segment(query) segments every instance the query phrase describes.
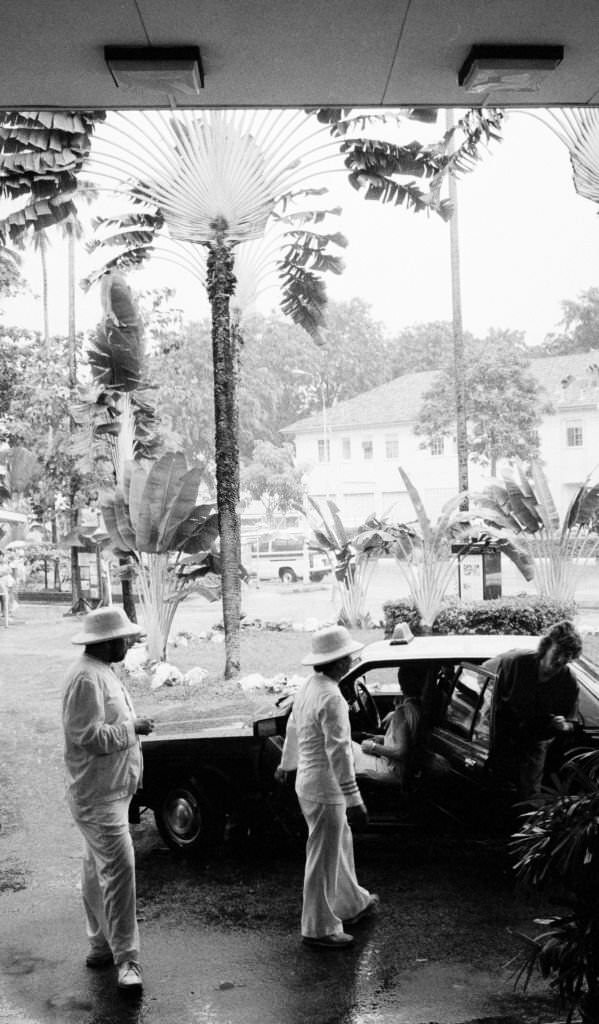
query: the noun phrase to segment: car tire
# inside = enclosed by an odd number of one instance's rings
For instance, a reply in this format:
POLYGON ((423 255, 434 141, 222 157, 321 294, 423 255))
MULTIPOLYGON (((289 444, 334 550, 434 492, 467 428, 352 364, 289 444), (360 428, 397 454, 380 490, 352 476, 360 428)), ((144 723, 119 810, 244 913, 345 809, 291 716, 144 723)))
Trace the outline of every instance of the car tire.
POLYGON ((211 849, 224 838, 225 818, 221 802, 214 793, 209 797, 202 787, 192 778, 173 785, 163 791, 154 810, 154 814, 157 828, 162 838, 168 847, 180 855, 199 856, 211 849))
POLYGON ((283 568, 279 570, 279 576, 282 583, 288 585, 297 582, 297 577, 293 569, 289 568, 283 568))

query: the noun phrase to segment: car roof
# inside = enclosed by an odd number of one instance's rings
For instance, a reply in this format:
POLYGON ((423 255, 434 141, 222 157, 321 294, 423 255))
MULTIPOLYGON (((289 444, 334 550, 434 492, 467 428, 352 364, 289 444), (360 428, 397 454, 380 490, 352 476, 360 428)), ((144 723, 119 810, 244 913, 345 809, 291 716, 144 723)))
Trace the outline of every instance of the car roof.
POLYGON ((398 644, 388 640, 377 641, 364 647, 353 662, 350 671, 353 673, 357 667, 375 664, 379 666, 399 664, 403 662, 432 660, 444 662, 459 661, 482 661, 496 657, 510 650, 536 650, 539 643, 539 636, 514 634, 451 634, 440 635, 415 636, 409 642, 398 644))

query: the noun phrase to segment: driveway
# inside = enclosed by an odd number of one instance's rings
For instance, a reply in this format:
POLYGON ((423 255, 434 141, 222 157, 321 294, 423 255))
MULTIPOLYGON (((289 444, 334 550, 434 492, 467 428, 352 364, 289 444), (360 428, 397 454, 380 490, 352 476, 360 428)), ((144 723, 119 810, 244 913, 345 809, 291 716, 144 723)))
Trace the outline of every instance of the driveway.
POLYGON ((356 931, 355 947, 341 954, 303 949, 298 936, 302 866, 302 855, 249 847, 242 853, 226 848, 211 863, 180 863, 163 845, 150 818, 134 828, 138 868, 139 910, 146 987, 142 1001, 133 1005, 116 996, 113 972, 94 973, 84 968, 85 940, 78 887, 80 841, 63 799, 60 722, 60 683, 73 654, 69 641, 74 624, 58 607, 23 606, 21 622, 0 633, 0 1021, 7 1024, 323 1024, 549 1024, 560 1019, 554 1003, 538 980, 526 994, 514 992, 512 972, 506 965, 519 949, 518 931, 534 933, 533 919, 540 911, 516 897, 507 864, 497 850, 403 832, 356 838, 356 856, 360 880, 382 898, 380 918, 356 931))

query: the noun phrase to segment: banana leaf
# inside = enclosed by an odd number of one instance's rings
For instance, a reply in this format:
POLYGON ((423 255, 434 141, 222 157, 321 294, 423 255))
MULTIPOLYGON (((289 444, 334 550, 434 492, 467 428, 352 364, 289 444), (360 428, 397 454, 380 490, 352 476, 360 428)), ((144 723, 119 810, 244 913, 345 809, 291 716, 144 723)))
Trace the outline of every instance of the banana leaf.
POLYGON ((347 545, 349 541, 344 527, 340 518, 338 506, 331 500, 327 498, 327 503, 336 532, 340 547, 347 545))
POLYGON ((219 535, 219 528, 218 513, 212 512, 212 506, 196 506, 189 517, 179 524, 171 541, 171 549, 181 551, 187 554, 193 555, 203 552, 209 551, 219 535))
POLYGON ((156 551, 161 524, 172 503, 176 498, 183 478, 187 470, 186 460, 182 453, 169 452, 164 455, 151 467, 143 490, 136 533, 137 537, 137 549, 141 551, 156 551))
POLYGON ((128 462, 125 471, 128 476, 129 484, 127 498, 130 517, 133 529, 138 534, 140 513, 142 506, 143 494, 147 480, 148 471, 143 464, 136 462, 128 462))
POLYGON ((505 484, 511 511, 520 524, 522 530, 529 532, 537 532, 542 525, 542 521, 527 498, 522 492, 518 484, 506 470, 504 476, 505 484))
POLYGON ((117 530, 129 549, 134 550, 137 548, 136 535, 131 523, 128 507, 125 501, 124 495, 120 488, 116 487, 113 493, 113 506, 116 519, 117 530))
POLYGON ((188 471, 183 477, 178 491, 160 525, 158 537, 158 545, 160 550, 171 550, 173 539, 181 522, 185 521, 196 507, 198 492, 203 475, 203 468, 196 466, 188 471))
POLYGON ((425 542, 430 544, 433 540, 432 529, 423 503, 417 490, 403 467, 399 467, 399 471, 417 516, 418 520, 425 542))
POLYGON ((118 528, 113 496, 113 492, 101 492, 99 498, 99 502, 106 530, 109 536, 113 550, 118 554, 131 554, 131 549, 121 534, 118 528))
POLYGON ((543 510, 544 518, 549 532, 553 532, 559 528, 559 515, 544 472, 539 464, 533 461, 531 465, 531 471, 535 489, 539 499, 539 503, 543 510))

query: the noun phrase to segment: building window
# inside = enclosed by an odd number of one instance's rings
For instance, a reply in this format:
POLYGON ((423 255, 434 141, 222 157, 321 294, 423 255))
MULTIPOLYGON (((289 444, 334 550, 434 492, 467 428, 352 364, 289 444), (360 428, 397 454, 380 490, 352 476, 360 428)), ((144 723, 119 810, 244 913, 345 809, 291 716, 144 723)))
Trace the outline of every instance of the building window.
POLYGON ((431 440, 430 445, 430 451, 432 456, 440 456, 444 455, 445 451, 445 440, 443 436, 437 436, 431 440))
POLYGON ((346 460, 351 460, 351 439, 346 437, 342 438, 342 459, 348 461, 346 460))
POLYGON ((579 447, 583 446, 583 430, 582 423, 577 422, 567 424, 566 429, 566 443, 567 447, 579 447))
POLYGON ((318 461, 322 463, 323 462, 330 462, 330 443, 328 439, 318 439, 318 461))
POLYGON ((362 440, 362 444, 363 460, 373 460, 373 443, 372 439, 362 440))
POLYGON ((389 460, 397 460, 399 457, 399 444, 397 435, 386 435, 385 440, 385 457, 389 460))

